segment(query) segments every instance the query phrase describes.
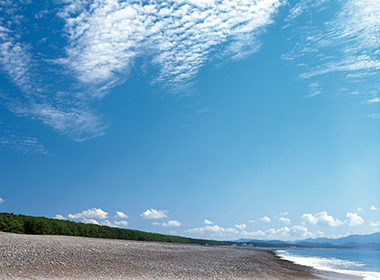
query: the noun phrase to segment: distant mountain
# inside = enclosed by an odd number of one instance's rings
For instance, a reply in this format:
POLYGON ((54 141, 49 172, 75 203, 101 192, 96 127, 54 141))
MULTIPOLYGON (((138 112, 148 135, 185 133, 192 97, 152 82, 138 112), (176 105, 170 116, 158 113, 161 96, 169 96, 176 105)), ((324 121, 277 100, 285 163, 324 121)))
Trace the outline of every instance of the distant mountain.
POLYGON ((336 239, 322 238, 309 239, 301 240, 293 242, 294 244, 319 246, 323 245, 330 244, 334 246, 344 247, 361 248, 380 248, 380 232, 367 235, 352 235, 345 237, 336 239))
POLYGON ((366 235, 352 235, 345 237, 336 239, 324 238, 317 238, 313 239, 311 238, 290 242, 286 242, 278 240, 269 240, 247 239, 240 239, 234 242, 250 244, 260 246, 266 246, 270 247, 276 245, 283 247, 289 247, 293 246, 327 248, 351 248, 374 249, 380 249, 380 232, 366 235))

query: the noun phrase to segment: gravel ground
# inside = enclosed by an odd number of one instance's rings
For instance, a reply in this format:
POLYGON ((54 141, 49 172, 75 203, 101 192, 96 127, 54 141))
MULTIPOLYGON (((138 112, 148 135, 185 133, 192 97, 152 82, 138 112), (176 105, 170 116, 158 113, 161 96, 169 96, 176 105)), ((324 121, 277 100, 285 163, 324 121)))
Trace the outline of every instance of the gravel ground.
POLYGON ((0 279, 108 279, 271 279, 319 279, 311 274, 312 270, 280 259, 269 251, 245 247, 223 246, 205 246, 132 241, 99 239, 78 237, 38 235, 24 235, 5 233, 0 233, 0 279))

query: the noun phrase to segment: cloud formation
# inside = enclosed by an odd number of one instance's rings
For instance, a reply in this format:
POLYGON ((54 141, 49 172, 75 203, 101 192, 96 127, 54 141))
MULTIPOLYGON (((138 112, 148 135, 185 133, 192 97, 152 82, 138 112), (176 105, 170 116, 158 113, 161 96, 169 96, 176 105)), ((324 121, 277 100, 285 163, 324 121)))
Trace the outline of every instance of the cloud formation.
POLYGON ((166 213, 169 211, 165 210, 148 209, 143 213, 139 215, 144 219, 158 219, 165 218, 167 217, 166 213))
POLYGON ((370 208, 370 210, 376 211, 380 210, 380 208, 376 208, 373 204, 370 208))
POLYGON ((4 201, 0 196, 0 203, 1 205, 4 201))
POLYGON ((58 14, 66 21, 65 30, 68 36, 68 44, 66 48, 67 58, 59 60, 62 64, 66 65, 80 82, 112 85, 118 82, 124 76, 128 74, 138 56, 148 56, 151 62, 159 68, 159 74, 155 80, 167 85, 181 85, 194 77, 216 49, 224 43, 228 43, 227 47, 223 49, 222 54, 231 57, 240 57, 257 50, 256 37, 262 32, 265 27, 273 22, 272 18, 282 4, 281 0, 263 0, 254 2, 222 0, 203 2, 190 0, 186 1, 159 1, 144 3, 126 1, 121 2, 100 0, 96 0, 88 5, 80 4, 76 1, 67 1, 67 5, 58 14))
POLYGON ((334 75, 334 84, 329 87, 342 93, 359 95, 365 100, 377 100, 379 87, 377 82, 380 65, 380 55, 378 51, 380 44, 378 39, 380 35, 380 2, 371 0, 321 1, 302 0, 291 9, 287 21, 291 24, 293 20, 298 20, 298 16, 307 11, 311 14, 318 14, 321 19, 324 11, 335 11, 334 15, 325 21, 322 29, 313 25, 313 21, 307 20, 294 38, 298 40, 295 46, 288 54, 284 55, 284 59, 292 61, 297 65, 302 65, 304 71, 299 77, 311 80, 319 85, 318 89, 311 92, 310 96, 318 94, 326 91, 318 80, 320 76, 334 75), (310 60, 314 63, 309 64, 310 60))
POLYGON ((246 228, 246 224, 237 224, 234 226, 240 230, 244 230, 246 228))
POLYGON ((158 75, 152 78, 152 83, 179 90, 187 85, 197 74, 202 66, 214 59, 239 59, 258 50, 260 46, 259 37, 272 22, 279 9, 287 1, 281 0, 260 0, 256 1, 224 0, 198 1, 191 0, 179 1, 154 1, 146 2, 97 0, 89 1, 66 0, 60 2, 58 9, 35 11, 31 1, 23 1, 17 2, 3 1, 3 19, 0 23, 0 67, 8 80, 13 84, 19 96, 0 91, 0 103, 16 115, 35 119, 59 133, 68 135, 77 141, 103 135, 108 125, 98 113, 92 108, 91 103, 107 94, 110 88, 125 82, 133 68, 139 68, 137 60, 145 61, 142 66, 145 70, 148 64, 158 70, 158 75), (44 38, 37 43, 24 34, 26 24, 34 26, 35 38, 42 35, 38 32, 44 31, 44 38), (56 29, 58 25, 46 26, 41 14, 48 15, 57 20, 63 20, 64 25, 62 30, 56 29), (57 42, 45 42, 58 35, 67 40, 63 46, 56 46, 57 42))
POLYGON ((364 223, 364 220, 356 213, 354 213, 348 212, 346 216, 347 216, 348 219, 344 222, 346 223, 351 227, 360 225, 364 223))
POLYGON ((162 225, 163 226, 166 226, 164 227, 168 226, 177 227, 181 226, 181 223, 175 220, 171 220, 166 223, 165 221, 162 225))
POLYGON ((209 225, 215 224, 213 222, 206 219, 204 220, 204 224, 209 225))
POLYGON ((287 225, 290 225, 291 223, 289 218, 281 217, 280 216, 279 221, 280 221, 287 225))
POLYGON ((259 220, 266 223, 272 222, 271 221, 271 219, 266 216, 264 216, 264 217, 259 220))
POLYGON ((343 223, 337 219, 335 219, 331 216, 328 215, 326 211, 322 211, 324 212, 320 212, 315 215, 309 214, 304 214, 302 217, 302 219, 306 222, 314 225, 318 225, 335 227, 339 226, 343 223))
POLYGON ((128 216, 124 213, 120 211, 116 211, 117 214, 116 217, 121 218, 128 218, 128 216))
POLYGON ((232 228, 225 228, 215 225, 213 226, 208 226, 191 229, 185 230, 184 233, 198 233, 203 235, 204 236, 208 235, 209 233, 211 236, 215 236, 224 237, 230 235, 237 234, 239 233, 236 229, 232 228))
POLYGON ((84 218, 82 219, 90 218, 103 219, 107 219, 108 217, 108 213, 99 208, 93 208, 88 210, 82 211, 82 213, 70 214, 67 216, 71 219, 77 219, 84 218))

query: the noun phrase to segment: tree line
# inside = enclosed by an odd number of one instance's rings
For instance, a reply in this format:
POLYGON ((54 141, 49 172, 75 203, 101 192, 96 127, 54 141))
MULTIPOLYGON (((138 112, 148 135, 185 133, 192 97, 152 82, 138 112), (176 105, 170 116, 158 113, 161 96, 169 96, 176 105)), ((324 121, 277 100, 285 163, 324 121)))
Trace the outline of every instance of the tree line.
POLYGON ((196 239, 178 236, 160 234, 128 229, 116 228, 102 225, 88 224, 65 220, 61 220, 43 217, 38 217, 22 215, 18 215, 4 212, 5 213, 0 213, 0 231, 6 232, 23 234, 58 235, 75 236, 99 238, 112 239, 165 242, 176 243, 187 243, 205 245, 231 245, 231 242, 200 239, 196 239))

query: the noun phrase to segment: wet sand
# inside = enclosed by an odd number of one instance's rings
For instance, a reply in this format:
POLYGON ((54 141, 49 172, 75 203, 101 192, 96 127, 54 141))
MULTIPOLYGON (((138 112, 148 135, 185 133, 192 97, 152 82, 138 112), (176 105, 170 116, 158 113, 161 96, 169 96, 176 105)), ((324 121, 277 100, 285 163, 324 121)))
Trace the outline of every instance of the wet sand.
POLYGON ((223 246, 208 246, 116 240, 61 236, 33 235, 25 235, 5 233, 0 233, 0 279, 96 279, 253 279, 318 279, 311 268, 297 265, 280 259, 268 250, 249 247, 223 246))

